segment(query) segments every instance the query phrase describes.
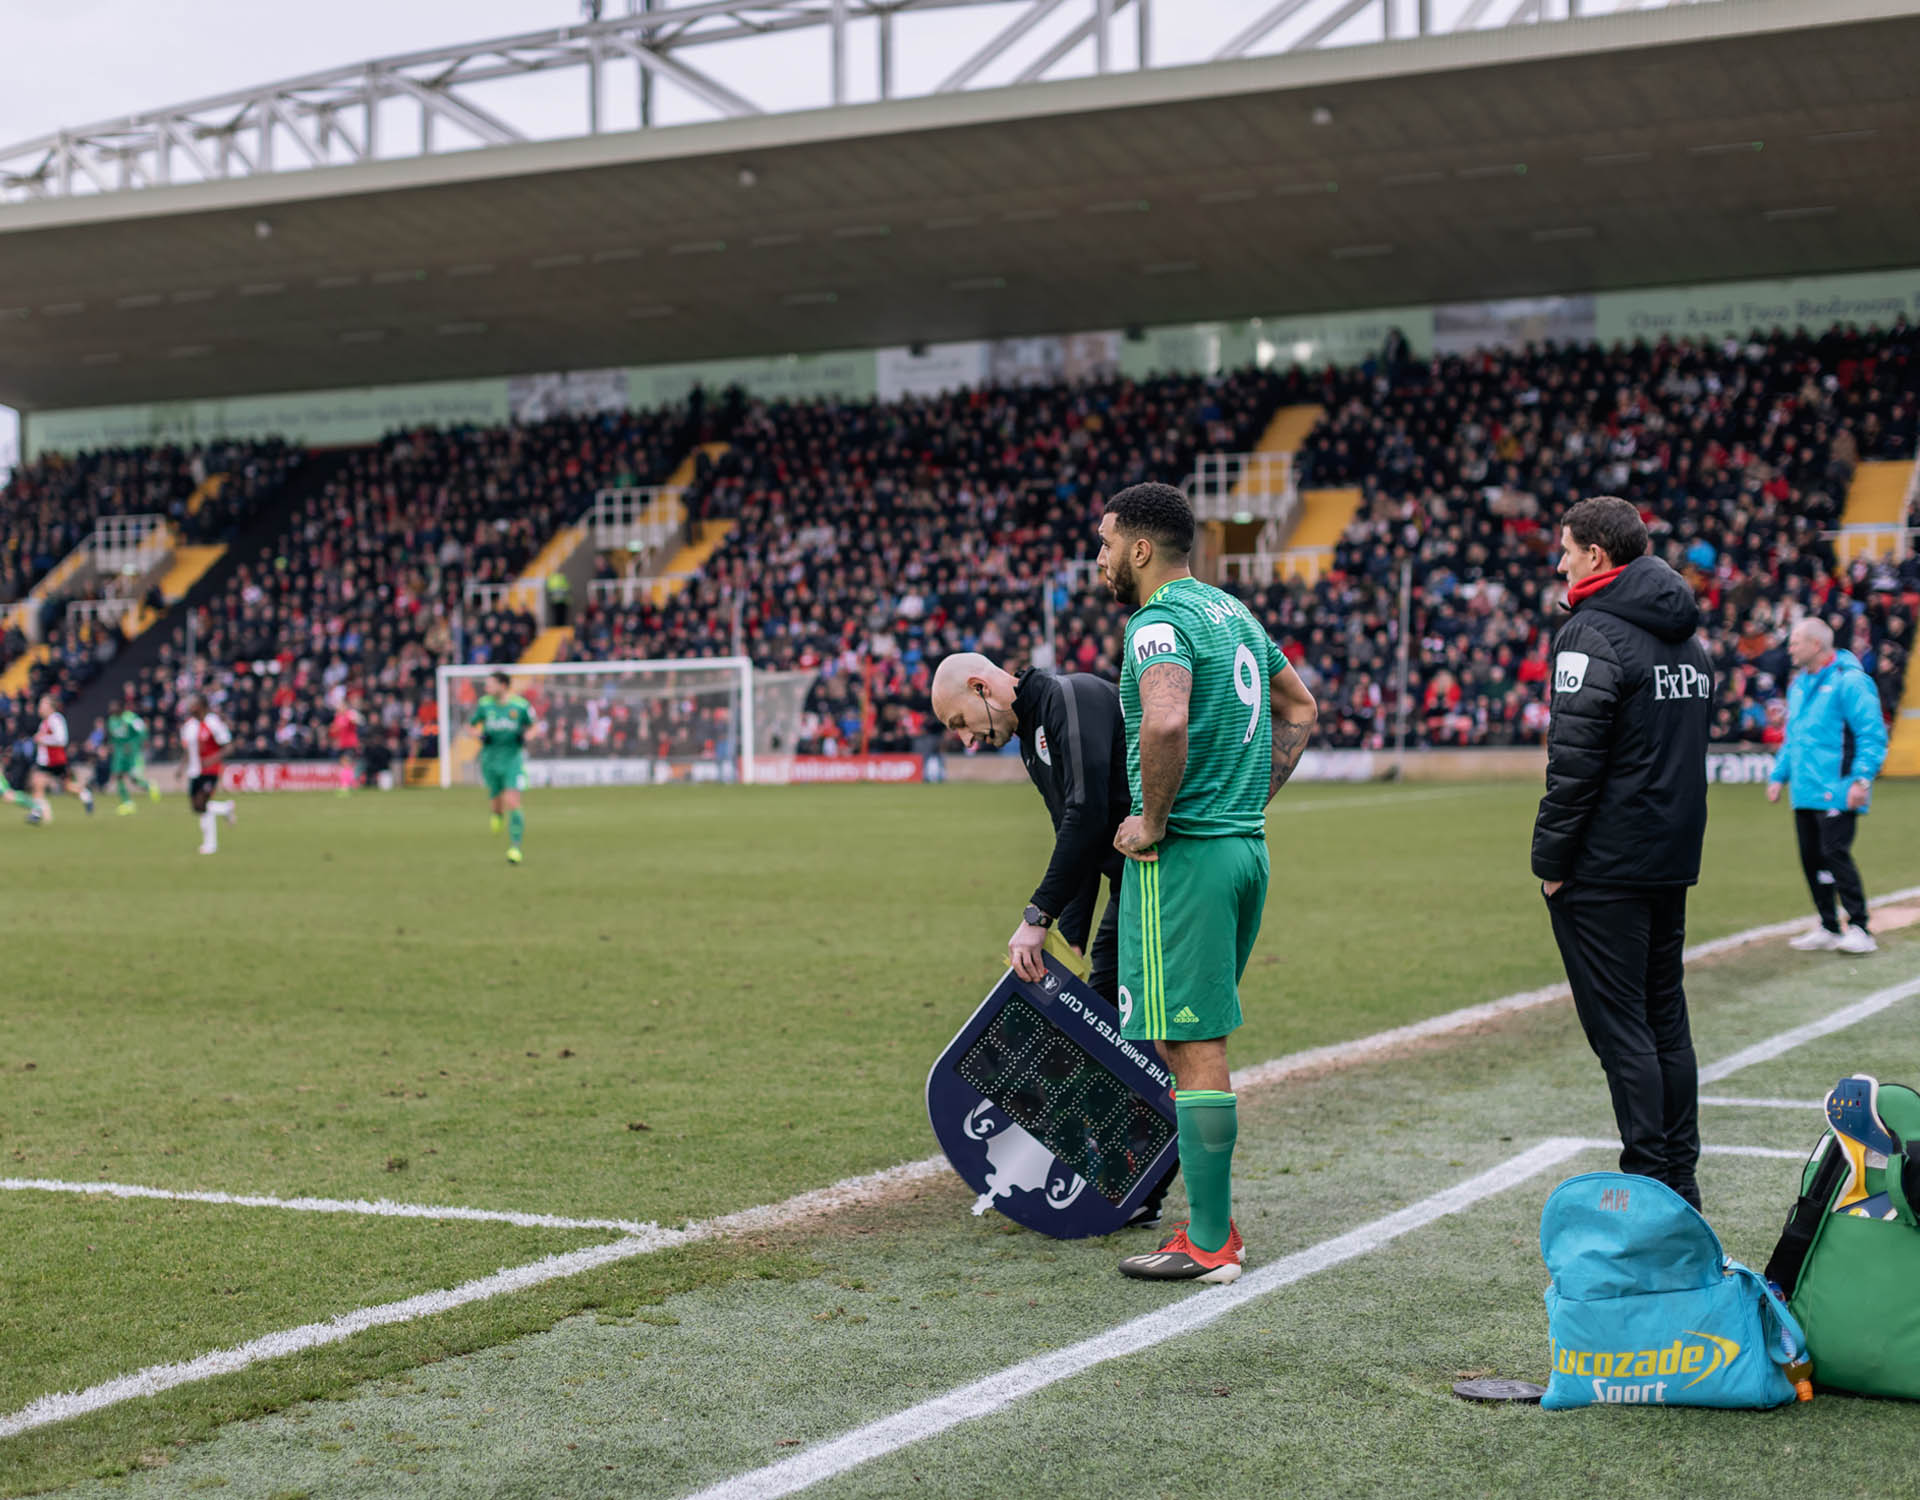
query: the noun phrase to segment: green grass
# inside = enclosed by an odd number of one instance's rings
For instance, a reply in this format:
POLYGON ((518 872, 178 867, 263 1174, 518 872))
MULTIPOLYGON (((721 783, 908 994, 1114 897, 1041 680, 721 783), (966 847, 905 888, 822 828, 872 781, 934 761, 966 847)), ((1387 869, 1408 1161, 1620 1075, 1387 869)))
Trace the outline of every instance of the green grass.
MULTIPOLYGON (((68 805, 51 828, 0 827, 14 870, 10 1002, 0 1010, 0 1174, 260 1193, 372 1197, 674 1222, 762 1203, 931 1151, 919 1090, 926 1065, 987 987, 1048 848, 1043 810, 1026 787, 558 792, 530 798, 527 865, 509 870, 472 795, 250 799, 215 860, 193 855, 195 831, 179 803, 86 822, 68 805)), ((345 1394, 370 1377, 428 1387, 429 1360, 513 1363, 481 1352, 590 1308, 631 1311, 670 1294, 751 1321, 776 1304, 798 1365, 817 1387, 792 1436, 821 1437, 906 1395, 868 1346, 883 1327, 914 1345, 929 1390, 1021 1354, 974 1319, 945 1342, 819 1291, 839 1280, 897 1279, 900 1297, 982 1246, 1044 1292, 1056 1272, 1074 1317, 1116 1316, 1109 1247, 1050 1247, 953 1214, 957 1194, 937 1188, 845 1248, 840 1234, 670 1252, 0 1442, 0 1491, 15 1493, 179 1454, 154 1480, 178 1485, 202 1452, 170 1446, 309 1396, 345 1394)), ((1289 788, 1272 825, 1274 887, 1234 1052, 1242 1063, 1364 1033, 1559 977, 1526 857, 1530 788, 1289 788)), ((490 1225, 438 1225, 0 1193, 9 1243, 0 1406, 533 1258, 583 1238, 490 1225)), ((1463 1124, 1407 1178, 1316 1138, 1276 1097, 1249 1116, 1249 1190, 1287 1189, 1289 1234, 1422 1195, 1464 1162, 1514 1150, 1463 1124)), ((1789 819, 1749 788, 1715 792, 1707 874, 1691 908, 1699 939, 1803 910, 1789 819)), ((695 1420, 671 1389, 658 1401, 685 1452, 638 1493, 666 1493, 778 1454, 736 1395, 695 1420)), ((1920 788, 1885 787, 1857 851, 1875 889, 1920 881, 1920 850, 1909 837, 1920 788)), ((1409 1134, 1433 1124, 1426 1058, 1368 1072, 1409 1134)), ((1557 1037, 1559 1076, 1601 1132, 1607 1119, 1584 1044, 1557 1037)), ((642 1342, 680 1336, 652 1323, 614 1329, 588 1319, 543 1335, 564 1350, 582 1327, 642 1342)), ((1440 1051, 1466 1078, 1488 1080, 1479 1040, 1440 1051)), ((1714 989, 1713 1004, 1773 1031, 1737 991, 1714 989)), ((1887 972, 1894 955, 1815 971, 1845 990, 1847 968, 1887 972)), ((353 1493, 350 1462, 329 1460, 323 1493, 353 1493)), ((522 1389, 528 1431, 562 1419, 522 1389)), ((1756 1188, 1755 1223, 1770 1229, 1785 1204, 1756 1188)), ((275 1466, 257 1461, 244 1493, 272 1493, 275 1466)), ((464 1469, 424 1456, 409 1486, 464 1469)), ((1758 1069, 1722 1090, 1760 1093, 1758 1069)))
MULTIPOLYGON (((1615 1494, 1653 1499, 1779 1494, 1792 1475, 1820 1473, 1823 1494, 1911 1495, 1912 1407, 1831 1396, 1771 1414, 1606 1410, 1564 1415, 1464 1406, 1448 1390, 1464 1373, 1542 1376, 1547 1357, 1536 1224, 1555 1177, 1610 1164, 1596 1151, 1364 1258, 1263 1298, 1208 1329, 1055 1385, 985 1420, 906 1449, 809 1492, 827 1500, 919 1494, 1189 1497, 1615 1494)), ((1145 1237, 1060 1244, 966 1212, 968 1193, 945 1181, 915 1196, 767 1243, 790 1257, 785 1277, 714 1276, 637 1317, 601 1313, 224 1431, 215 1442, 171 1454, 166 1469, 74 1491, 74 1500, 192 1493, 197 1486, 334 1497, 671 1496, 740 1472, 1198 1291, 1121 1282, 1111 1261, 1145 1237)), ((1273 1088, 1244 1102, 1237 1206, 1256 1264, 1333 1236, 1506 1159, 1549 1132, 1606 1135, 1609 1122, 1599 1075, 1568 1009, 1552 1008, 1382 1064, 1273 1088)), ((1716 1058, 1917 968, 1920 941, 1905 935, 1871 966, 1762 950, 1701 970, 1693 979, 1702 1056, 1716 1058)), ((1732 1254, 1763 1263, 1797 1179, 1793 1163, 1707 1157, 1701 1177, 1711 1215, 1732 1254)), ((1816 1097, 1841 1069, 1871 1059, 1895 1076, 1920 1062, 1909 1015, 1895 1011, 1833 1055, 1780 1058, 1793 1090, 1816 1097)), ((1707 1114, 1708 1139, 1801 1149, 1819 1133, 1819 1116, 1720 1110, 1707 1114)))

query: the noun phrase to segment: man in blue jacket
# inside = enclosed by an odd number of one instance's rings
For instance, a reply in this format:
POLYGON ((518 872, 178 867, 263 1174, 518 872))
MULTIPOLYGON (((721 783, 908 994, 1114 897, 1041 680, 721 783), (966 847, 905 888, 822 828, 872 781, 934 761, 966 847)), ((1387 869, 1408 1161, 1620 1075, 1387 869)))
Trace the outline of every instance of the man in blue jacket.
POLYGON ((1863 884, 1851 852, 1858 818, 1869 809, 1872 783, 1883 764, 1889 740, 1875 685, 1852 652, 1835 650, 1830 626, 1812 616, 1799 621, 1789 636, 1789 655, 1797 671, 1789 687, 1787 732, 1768 785, 1768 801, 1778 802, 1783 786, 1789 787, 1803 869, 1823 925, 1791 941, 1790 946, 1803 951, 1838 951, 1858 955, 1876 951, 1863 884), (1836 892, 1850 924, 1842 934, 1837 913, 1836 892))

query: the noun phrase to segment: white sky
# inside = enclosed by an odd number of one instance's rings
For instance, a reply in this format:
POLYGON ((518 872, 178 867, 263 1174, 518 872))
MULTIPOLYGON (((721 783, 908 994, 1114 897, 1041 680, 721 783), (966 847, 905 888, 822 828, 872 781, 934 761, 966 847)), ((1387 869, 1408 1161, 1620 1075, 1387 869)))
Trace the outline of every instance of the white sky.
MULTIPOLYGON (((55 131, 387 55, 567 25, 582 18, 582 0, 327 0, 318 5, 278 0, 0 0, 0 147, 55 131)), ((826 104, 825 30, 694 53, 697 63, 770 110, 826 104)), ((924 93, 1019 9, 1013 4, 905 18, 896 35, 896 91, 924 93)), ((1271 8, 1272 0, 1154 0, 1153 60, 1157 66, 1202 61, 1245 25, 1271 8)), ((556 137, 585 133, 584 90, 576 74, 567 72, 521 84, 512 99, 475 94, 533 135, 556 137)), ((984 82, 1004 82, 1048 42, 1091 12, 1090 0, 1072 0, 984 82)), ((856 99, 877 96, 873 28, 862 27, 849 40, 849 67, 856 99)), ((632 69, 608 74, 608 128, 630 128, 638 122, 632 69)), ((711 111, 665 86, 656 94, 659 123, 708 118, 711 111)), ((1135 22, 1128 8, 1115 21, 1115 66, 1133 66, 1135 22)), ((1256 50, 1274 50, 1328 10, 1328 0, 1319 0, 1256 50)), ((1338 41, 1377 41, 1382 23, 1376 9, 1335 34, 1338 41)), ((16 416, 0 406, 0 475, 4 475, 18 440, 16 416)), ((1090 44, 1056 68, 1053 77, 1091 70, 1090 44)), ((1468 0, 1433 0, 1435 23, 1448 24, 1468 0)), ((1415 0, 1392 0, 1403 32, 1413 19, 1415 0)), ((624 12, 629 0, 603 0, 607 16, 624 12)), ((682 0, 657 0, 668 11, 682 0)))

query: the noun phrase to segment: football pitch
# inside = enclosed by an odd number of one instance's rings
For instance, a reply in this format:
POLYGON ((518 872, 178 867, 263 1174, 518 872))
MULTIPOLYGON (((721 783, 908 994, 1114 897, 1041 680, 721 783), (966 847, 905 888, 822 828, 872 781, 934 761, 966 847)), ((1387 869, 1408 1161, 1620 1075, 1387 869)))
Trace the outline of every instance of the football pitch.
MULTIPOLYGON (((1250 1273, 1224 1291, 1124 1282, 1112 1266, 1153 1232, 1058 1243, 967 1212, 972 1193, 935 1167, 921 1093, 927 1066, 986 990, 1050 845, 1043 808, 1027 787, 687 788, 531 794, 525 866, 509 868, 476 793, 252 797, 209 860, 180 801, 87 820, 67 801, 49 828, 0 825, 11 916, 0 1051, 0 1494, 313 1496, 1121 1496, 1673 1494, 1751 1497, 1817 1478, 1822 1493, 1919 1494, 1920 1409, 1830 1396, 1774 1413, 1471 1408, 1448 1393, 1462 1374, 1546 1376, 1539 1206, 1561 1177, 1613 1165, 1604 1083, 1564 1000, 1270 1069, 1243 1096, 1235 1183, 1250 1273)), ((1246 1069, 1557 983, 1560 973, 1527 859, 1532 787, 1289 787, 1271 819, 1274 882, 1233 1060, 1246 1069)), ((1730 1254, 1763 1265, 1821 1124, 1817 1100, 1845 1072, 1920 1078, 1920 940, 1890 924, 1874 957, 1793 954, 1778 933, 1695 962, 1688 982, 1706 1088, 1702 1190, 1730 1254)), ((1805 914, 1788 814, 1733 787, 1714 790, 1705 875, 1689 912, 1695 944, 1805 914)), ((1883 786, 1856 850, 1874 892, 1920 883, 1920 786, 1883 786)))

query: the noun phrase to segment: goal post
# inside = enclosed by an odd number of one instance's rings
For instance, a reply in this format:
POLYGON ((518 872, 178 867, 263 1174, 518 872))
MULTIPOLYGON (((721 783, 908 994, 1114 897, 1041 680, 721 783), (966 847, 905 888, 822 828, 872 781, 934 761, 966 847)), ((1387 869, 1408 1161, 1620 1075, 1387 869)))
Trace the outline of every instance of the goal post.
MULTIPOLYGON (((543 731, 525 751, 528 785, 642 785, 681 781, 753 783, 763 727, 756 723, 756 674, 747 657, 727 657, 533 664, 440 666, 435 684, 439 731, 439 786, 481 784, 477 739, 467 724, 492 672, 506 670, 515 692, 527 698, 543 731)), ((794 697, 790 689, 778 695, 782 707, 794 697)))

